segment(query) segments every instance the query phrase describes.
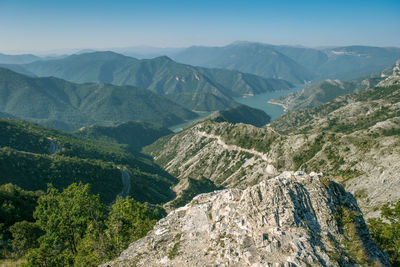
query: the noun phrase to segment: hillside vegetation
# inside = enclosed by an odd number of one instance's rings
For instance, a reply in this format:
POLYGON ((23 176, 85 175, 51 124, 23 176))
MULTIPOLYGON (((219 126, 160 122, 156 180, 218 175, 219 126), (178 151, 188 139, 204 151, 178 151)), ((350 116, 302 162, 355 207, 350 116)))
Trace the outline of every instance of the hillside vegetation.
POLYGON ((210 115, 210 119, 217 122, 227 122, 235 124, 239 123, 243 123, 253 125, 257 127, 263 126, 270 122, 271 119, 270 116, 263 111, 258 109, 252 108, 245 105, 239 105, 229 109, 218 111, 210 115))
POLYGON ((114 142, 128 145, 127 149, 132 152, 141 150, 141 148, 152 143, 161 137, 167 135, 172 134, 172 132, 168 129, 158 125, 143 122, 135 121, 131 121, 116 126, 112 126, 108 127, 104 126, 94 126, 86 127, 79 129, 76 133, 81 136, 88 138, 114 142))
POLYGON ((315 108, 290 112, 269 124, 266 128, 257 128, 249 125, 239 124, 220 123, 209 121, 202 122, 173 136, 164 137, 144 149, 153 156, 159 164, 172 174, 179 178, 206 178, 211 180, 218 186, 244 188, 261 180, 264 176, 272 177, 285 170, 297 170, 322 172, 341 183, 356 196, 363 212, 369 216, 376 216, 380 205, 400 199, 397 185, 400 181, 399 166, 391 163, 399 161, 400 155, 400 86, 378 87, 355 94, 343 96, 333 101, 315 108))
POLYGON ((142 237, 152 228, 156 221, 165 216, 165 211, 157 206, 151 206, 146 203, 140 203, 129 197, 125 199, 119 197, 112 206, 108 206, 100 202, 99 195, 93 195, 88 184, 74 183, 60 191, 50 185, 46 192, 39 191, 35 192, 22 190, 18 187, 10 184, 0 186, 0 217, 2 221, 0 232, 0 262, 14 266, 18 263, 23 263, 23 266, 94 266, 115 257, 132 242, 142 237))
POLYGON ((175 183, 176 179, 161 169, 149 159, 137 153, 133 154, 127 151, 125 146, 114 142, 106 142, 88 139, 64 132, 26 122, 2 119, 0 123, 0 184, 12 183, 26 190, 45 190, 49 182, 59 189, 64 188, 72 183, 81 181, 90 184, 94 193, 98 194, 105 203, 111 203, 122 190, 121 172, 118 168, 124 168, 130 173, 131 185, 130 195, 139 201, 147 201, 153 203, 165 202, 173 198, 175 194, 168 188, 175 183), (51 142, 55 143, 58 149, 55 153, 50 155, 51 142))
POLYGON ((117 86, 106 84, 77 84, 54 78, 33 78, 16 73, 0 67, 0 112, 4 112, 20 118, 66 130, 73 130, 93 124, 110 125, 135 120, 140 120, 167 126, 174 125, 196 117, 196 114, 176 104, 162 96, 153 93, 148 90, 130 86, 117 86))
POLYGON ((393 74, 398 65, 393 68, 391 67, 386 69, 381 72, 364 77, 348 81, 334 80, 325 80, 304 88, 302 90, 285 95, 276 99, 271 99, 269 103, 276 103, 282 105, 285 110, 294 110, 315 107, 333 100, 338 97, 347 94, 355 93, 378 86, 382 81, 383 83, 386 77, 393 74))
POLYGON ((207 69, 178 63, 165 56, 149 59, 140 60, 111 52, 94 52, 70 56, 62 59, 33 62, 22 66, 26 70, 40 77, 47 76, 52 76, 79 83, 93 82, 118 85, 122 86, 129 85, 147 89, 165 97, 191 110, 202 111, 212 111, 235 106, 234 97, 246 94, 254 94, 276 90, 283 90, 293 87, 289 82, 277 79, 267 79, 251 74, 241 73, 236 71, 217 69, 207 69))
MULTIPOLYGON (((115 257, 132 242, 146 234, 165 213, 163 209, 154 204, 163 203, 173 199, 176 195, 170 188, 177 180, 157 166, 147 157, 138 152, 132 153, 127 145, 119 144, 115 140, 92 137, 88 138, 27 122, 0 118, 0 260, 5 259, 4 263, 12 265, 21 262, 28 266, 41 266, 45 261, 51 266, 93 266, 115 257), (121 198, 122 192, 126 192, 127 199, 121 198), (124 188, 127 184, 131 185, 128 189, 124 188)), ((124 133, 129 137, 129 132, 134 135, 136 130, 148 127, 148 131, 160 134, 164 129, 141 123, 129 123, 124 133)), ((141 144, 147 142, 143 136, 136 136, 136 141, 141 144)))

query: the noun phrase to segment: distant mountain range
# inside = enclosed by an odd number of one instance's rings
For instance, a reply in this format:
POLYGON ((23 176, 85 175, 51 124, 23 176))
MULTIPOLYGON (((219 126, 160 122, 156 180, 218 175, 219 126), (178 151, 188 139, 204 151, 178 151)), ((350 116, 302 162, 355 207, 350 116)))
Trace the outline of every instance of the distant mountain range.
MULTIPOLYGON (((142 88, 131 86, 118 86, 107 84, 97 84, 93 83, 77 84, 69 82, 56 78, 34 78, 19 74, 8 69, 0 68, 0 112, 7 113, 13 116, 62 129, 71 130, 94 124, 109 125, 135 120, 140 120, 155 123, 166 126, 174 125, 196 117, 197 115, 162 96, 142 88)), ((6 115, 2 117, 10 117, 6 115)))
POLYGON ((52 76, 79 83, 93 82, 120 85, 132 85, 148 89, 192 110, 205 111, 212 111, 232 107, 236 105, 233 97, 245 94, 255 94, 269 91, 290 89, 292 85, 287 81, 275 79, 267 79, 251 74, 247 74, 229 70, 201 68, 177 63, 165 56, 152 59, 140 60, 112 52, 95 52, 69 56, 62 59, 55 60, 37 61, 29 64, 14 66, 5 66, 19 72, 26 73, 32 73, 37 76, 52 76))
POLYGON ((7 118, 12 119, 16 118, 16 117, 10 114, 4 112, 0 112, 0 118, 7 118))
POLYGON ((176 61, 197 66, 222 68, 236 70, 247 73, 250 73, 264 77, 284 79, 296 84, 301 84, 314 78, 313 73, 292 59, 269 46, 260 44, 244 43, 236 43, 234 44, 222 47, 190 47, 177 54, 173 57, 176 61))
POLYGON ((288 46, 281 46, 257 43, 243 42, 237 42, 230 45, 219 47, 209 47, 193 46, 179 52, 172 56, 176 61, 197 66, 225 68, 255 74, 267 78, 278 78, 287 80, 295 84, 301 84, 306 81, 328 79, 352 79, 370 74, 378 71, 395 63, 396 59, 400 59, 400 48, 387 48, 363 46, 353 46, 319 49, 288 46))
MULTIPOLYGON (((273 45, 261 43, 240 41, 221 47, 195 46, 184 48, 132 47, 109 49, 126 56, 138 58, 152 58, 166 55, 175 60, 182 63, 210 68, 223 68, 257 75, 267 78, 277 78, 287 80, 294 84, 302 84, 306 81, 317 81, 325 79, 339 79, 346 80, 368 75, 394 64, 396 59, 400 59, 400 48, 390 47, 376 47, 356 45, 352 46, 321 48, 310 48, 298 46, 280 45, 273 45)), ((40 60, 54 59, 56 57, 39 57, 32 55, 8 55, 0 54, 0 64, 25 64, 40 60)), ((75 54, 79 55, 95 51, 91 49, 85 49, 75 54)), ((65 58, 64 54, 61 58, 65 58)))
POLYGON ((0 64, 24 64, 33 62, 41 59, 40 57, 30 54, 13 55, 9 55, 0 53, 0 64))
POLYGON ((43 56, 39 56, 31 54, 15 54, 17 55, 4 54, 0 53, 0 65, 5 64, 26 64, 41 60, 47 60, 58 59, 66 57, 68 55, 62 54, 55 54, 43 56))
POLYGON ((281 105, 286 111, 291 110, 309 108, 315 107, 331 101, 340 96, 347 94, 355 93, 364 90, 377 86, 379 82, 384 80, 386 76, 392 73, 392 67, 382 72, 370 75, 366 77, 356 79, 347 81, 328 79, 311 85, 299 91, 293 92, 275 99, 271 99, 269 103, 281 105))

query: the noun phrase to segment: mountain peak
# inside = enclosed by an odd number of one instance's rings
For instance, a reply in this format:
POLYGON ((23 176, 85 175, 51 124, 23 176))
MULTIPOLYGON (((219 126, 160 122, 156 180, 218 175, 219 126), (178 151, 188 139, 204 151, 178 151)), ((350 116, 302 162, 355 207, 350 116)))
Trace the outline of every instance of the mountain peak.
POLYGON ((69 56, 69 58, 89 58, 105 60, 120 59, 134 59, 127 56, 122 55, 112 51, 93 51, 95 52, 91 52, 76 54, 69 56))
POLYGON ((159 221, 146 237, 134 243, 116 259, 101 266, 127 266, 133 262, 138 266, 157 266, 161 265, 174 266, 268 266, 272 265, 299 266, 312 265, 337 266, 357 263, 362 265, 370 263, 389 265, 386 255, 380 251, 371 238, 355 199, 339 185, 328 180, 320 174, 312 173, 308 175, 302 172, 286 172, 274 178, 267 180, 244 190, 230 189, 199 195, 185 206, 169 213, 167 217, 159 221))
POLYGON ((173 62, 173 60, 169 57, 165 55, 164 56, 160 56, 153 59, 154 60, 160 61, 165 62, 163 61, 168 62, 173 62))
POLYGON ((397 59, 396 64, 393 68, 393 73, 384 80, 378 83, 378 86, 382 86, 383 87, 395 85, 400 85, 400 60, 398 60, 397 59))
POLYGON ((227 46, 272 46, 272 45, 264 43, 258 42, 242 41, 236 41, 232 43, 227 46))

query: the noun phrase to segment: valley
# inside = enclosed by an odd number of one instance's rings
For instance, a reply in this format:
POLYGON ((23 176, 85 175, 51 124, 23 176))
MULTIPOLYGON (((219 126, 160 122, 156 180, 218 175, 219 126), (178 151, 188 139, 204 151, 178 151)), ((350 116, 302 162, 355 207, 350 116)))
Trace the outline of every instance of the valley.
POLYGON ((400 201, 400 138, 400 84, 399 61, 392 60, 398 53, 397 49, 352 46, 324 49, 276 46, 243 42, 217 48, 197 47, 175 50, 174 55, 145 59, 138 59, 109 51, 83 52, 78 54, 44 58, 27 55, 17 57, 0 55, 0 190, 2 258, 24 259, 29 266, 40 266, 45 258, 53 266, 95 266, 109 262, 105 266, 156 266, 160 263, 172 266, 202 265, 218 263, 222 266, 253 266, 257 264, 283 264, 335 266, 389 266, 398 262, 394 248, 396 243, 395 220, 388 220, 400 201), (75 224, 77 246, 73 245, 61 228, 64 222, 75 224), (34 237, 27 246, 18 243, 28 236, 34 237))
POLYGON ((380 206, 386 203, 399 201, 400 197, 397 189, 398 177, 396 164, 392 165, 391 162, 397 162, 399 157, 398 144, 398 86, 377 87, 360 93, 340 97, 333 101, 315 108, 290 112, 275 120, 263 128, 242 124, 235 125, 223 122, 203 121, 173 136, 164 137, 143 150, 154 157, 157 162, 177 178, 208 178, 218 186, 246 188, 246 186, 260 182, 265 176, 272 177, 286 170, 319 171, 341 183, 356 196, 365 216, 376 216, 380 206), (389 183, 385 177, 390 177, 389 183))

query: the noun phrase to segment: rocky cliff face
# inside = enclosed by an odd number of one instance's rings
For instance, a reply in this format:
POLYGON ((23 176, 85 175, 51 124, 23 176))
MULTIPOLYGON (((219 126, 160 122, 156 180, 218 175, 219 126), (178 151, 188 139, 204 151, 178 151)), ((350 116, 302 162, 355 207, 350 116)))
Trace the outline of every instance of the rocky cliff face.
POLYGON ((101 266, 273 266, 351 266, 359 264, 363 265, 386 266, 390 265, 385 255, 379 250, 371 239, 355 199, 340 186, 314 173, 307 175, 301 172, 286 172, 276 177, 262 182, 245 190, 229 189, 200 195, 194 198, 189 204, 172 212, 165 218, 158 222, 153 230, 145 237, 132 244, 116 259, 101 266))
POLYGON ((379 83, 378 86, 384 86, 400 85, 400 61, 399 59, 396 63, 395 68, 394 66, 393 71, 392 75, 391 75, 384 80, 379 83))

